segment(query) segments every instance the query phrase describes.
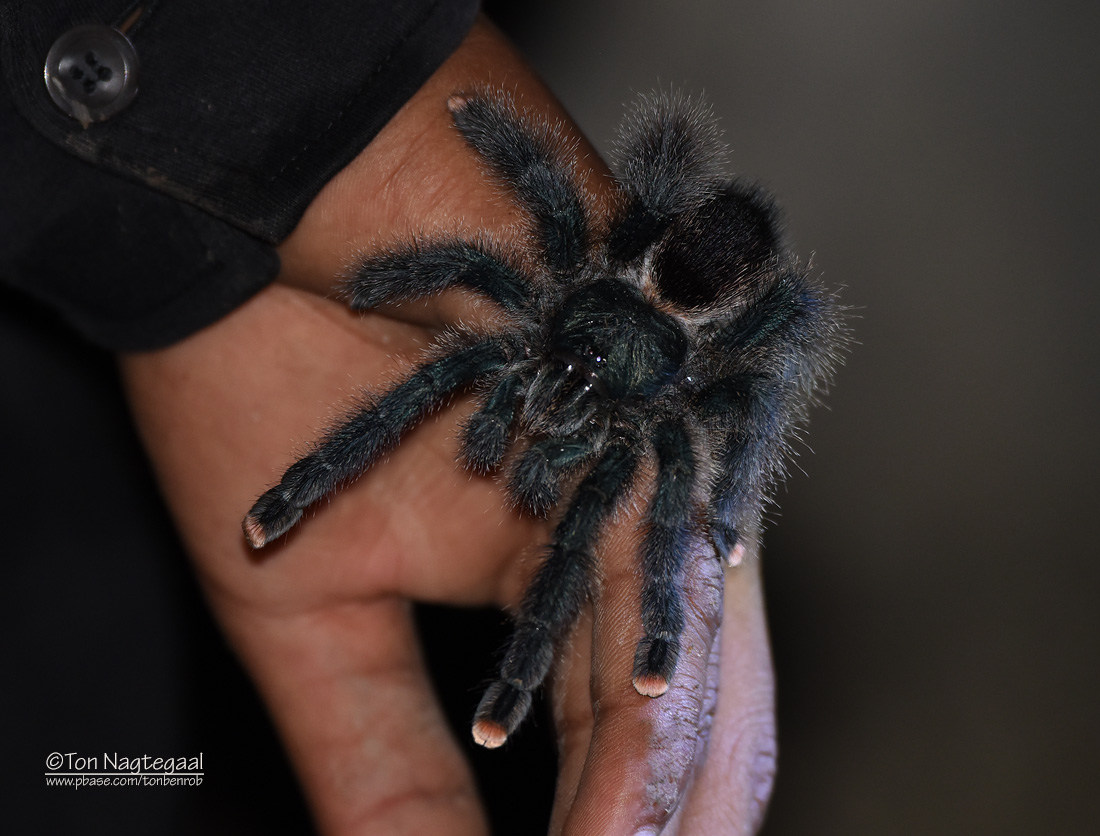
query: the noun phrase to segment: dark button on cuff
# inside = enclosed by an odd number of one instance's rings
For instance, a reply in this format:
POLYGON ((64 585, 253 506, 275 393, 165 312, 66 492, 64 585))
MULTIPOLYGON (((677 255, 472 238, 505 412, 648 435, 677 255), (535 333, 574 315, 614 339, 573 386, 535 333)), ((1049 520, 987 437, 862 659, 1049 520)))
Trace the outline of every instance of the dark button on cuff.
POLYGON ((44 70, 45 83, 51 97, 61 110, 84 125, 108 119, 126 107, 137 92, 138 56, 130 41, 120 31, 104 25, 82 25, 68 31, 55 41, 48 54, 44 70))

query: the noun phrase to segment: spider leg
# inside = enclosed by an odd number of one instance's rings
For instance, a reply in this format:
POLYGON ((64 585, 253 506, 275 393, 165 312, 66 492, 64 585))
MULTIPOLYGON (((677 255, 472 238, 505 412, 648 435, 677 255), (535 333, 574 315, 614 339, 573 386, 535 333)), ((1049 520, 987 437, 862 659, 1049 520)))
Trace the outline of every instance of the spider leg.
POLYGON ((573 438, 551 437, 535 442, 519 456, 510 478, 509 491, 522 507, 539 516, 545 516, 559 500, 563 480, 583 464, 597 450, 598 440, 573 438))
POLYGON ((770 469, 765 463, 769 453, 766 445, 756 439, 739 437, 727 446, 720 458, 725 476, 715 488, 711 505, 711 536, 717 553, 729 567, 739 565, 744 557, 746 545, 746 533, 758 527, 763 497, 762 475, 770 469))
POLYGON ((473 243, 456 240, 447 240, 427 245, 409 244, 384 254, 365 259, 344 286, 351 306, 355 310, 370 309, 388 301, 398 303, 437 294, 454 286, 462 286, 483 294, 511 312, 523 308, 529 300, 527 283, 521 272, 492 250, 488 243, 473 243))
POLYGON ((402 435, 455 391, 506 363, 506 350, 500 339, 490 338, 468 345, 420 368, 396 387, 328 432, 312 451, 288 469, 278 484, 262 495, 245 518, 243 525, 246 536, 254 548, 259 548, 288 531, 301 517, 304 509, 333 490, 344 481, 357 477, 397 444, 402 435))
POLYGON ((472 730, 475 741, 487 748, 499 747, 524 719, 532 704, 532 693, 542 682, 550 669, 555 647, 575 622, 588 595, 594 559, 593 551, 600 529, 630 485, 638 460, 629 443, 621 441, 610 445, 583 480, 554 533, 554 540, 522 603, 516 627, 499 672, 499 678, 489 686, 476 711, 472 730))
POLYGON ((724 151, 713 115, 704 104, 674 94, 643 97, 621 129, 615 155, 619 178, 628 200, 618 220, 613 226, 608 246, 613 261, 632 262, 661 237, 676 216, 700 205, 713 195, 722 177, 724 151))
POLYGON ((801 273, 789 271, 782 274, 756 298, 740 317, 725 325, 721 330, 720 339, 732 347, 741 349, 784 341, 793 346, 800 342, 803 334, 813 329, 815 322, 819 320, 818 310, 822 303, 814 294, 801 273))
POLYGON ((642 544, 644 575, 642 594, 642 622, 645 635, 636 648, 633 678, 634 688, 643 696, 656 697, 666 692, 677 663, 685 620, 680 588, 683 564, 690 550, 692 530, 692 502, 697 476, 697 462, 691 438, 681 420, 660 422, 651 438, 657 457, 658 469, 655 493, 648 510, 648 529, 642 544))
POLYGON ((705 416, 720 416, 729 423, 729 429, 717 459, 719 475, 712 486, 710 504, 710 530, 715 549, 728 565, 735 565, 743 559, 745 533, 758 527, 765 493, 782 473, 786 446, 785 437, 792 420, 790 401, 794 386, 751 373, 731 376, 715 383, 704 392, 697 405, 705 416))
POLYGON ((847 341, 847 332, 843 322, 843 314, 834 297, 826 293, 803 273, 793 268, 781 272, 773 282, 734 320, 716 325, 711 341, 714 351, 728 358, 751 350, 758 359, 756 365, 778 379, 792 380, 805 395, 811 396, 830 376, 838 355, 847 341))
POLYGON ((448 102, 455 123, 467 140, 516 193, 535 219, 538 236, 549 265, 555 271, 573 270, 583 262, 588 239, 588 220, 583 201, 575 180, 571 157, 563 160, 560 148, 566 143, 548 126, 524 120, 517 114, 514 102, 504 95, 456 96, 448 102))
POLYGON ((847 340, 842 314, 835 300, 797 269, 784 269, 734 320, 718 324, 708 340, 712 358, 747 358, 755 373, 734 372, 715 382, 696 397, 696 407, 705 418, 723 423, 728 430, 718 461, 719 477, 713 488, 711 506, 711 533, 717 550, 732 566, 742 559, 746 531, 759 527, 762 505, 767 491, 783 475, 783 463, 788 450, 785 439, 805 416, 806 407, 829 376, 838 354, 847 340))
POLYGON ((469 417, 463 429, 461 455, 467 467, 478 473, 487 474, 501 463, 506 452, 509 432, 514 420, 522 379, 517 373, 503 377, 494 387, 479 410, 469 417))

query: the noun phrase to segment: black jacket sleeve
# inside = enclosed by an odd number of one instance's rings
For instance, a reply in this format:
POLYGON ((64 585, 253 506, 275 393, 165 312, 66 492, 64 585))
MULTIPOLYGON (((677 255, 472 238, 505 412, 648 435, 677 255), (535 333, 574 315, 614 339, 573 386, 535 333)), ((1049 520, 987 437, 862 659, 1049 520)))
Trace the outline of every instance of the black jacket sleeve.
POLYGON ((130 350, 164 346, 214 321, 267 284, 279 268, 272 246, 288 234, 316 192, 367 143, 463 39, 478 11, 474 0, 437 0, 223 3, 201 0, 5 2, 0 12, 0 280, 50 304, 91 341, 113 349, 130 350), (138 59, 133 101, 103 121, 88 123, 65 113, 48 93, 44 68, 52 46, 75 27, 86 24, 124 29, 138 59))

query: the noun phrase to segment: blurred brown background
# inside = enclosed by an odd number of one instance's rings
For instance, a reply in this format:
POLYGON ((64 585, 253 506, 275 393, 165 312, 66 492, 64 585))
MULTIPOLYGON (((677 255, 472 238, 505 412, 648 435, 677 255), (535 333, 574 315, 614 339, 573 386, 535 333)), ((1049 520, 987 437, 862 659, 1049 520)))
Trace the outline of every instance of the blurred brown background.
POLYGON ((1096 263, 1100 208, 1100 5, 1067 2, 728 0, 559 2, 491 6, 596 144, 607 149, 625 102, 659 84, 704 92, 722 119, 734 169, 760 179, 780 196, 796 246, 857 310, 856 345, 808 439, 813 448, 783 494, 765 557, 779 684, 781 769, 766 834, 1092 834, 1100 821, 1100 717, 1100 550, 1097 546, 1100 284, 1096 263))

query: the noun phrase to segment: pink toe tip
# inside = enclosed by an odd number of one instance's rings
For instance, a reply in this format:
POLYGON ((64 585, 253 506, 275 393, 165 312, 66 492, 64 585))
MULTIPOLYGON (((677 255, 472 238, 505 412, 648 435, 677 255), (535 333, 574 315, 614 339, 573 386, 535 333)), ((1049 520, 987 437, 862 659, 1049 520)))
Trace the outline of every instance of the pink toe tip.
POLYGON ((507 731, 499 724, 489 720, 483 719, 475 722, 472 728, 472 734, 476 743, 488 749, 494 749, 499 747, 507 740, 507 731))
POLYGON ((267 540, 265 531, 263 527, 256 518, 251 515, 245 518, 242 527, 245 535, 252 548, 259 549, 266 545, 267 540))
POLYGON ((746 551, 745 546, 739 543, 732 548, 727 556, 726 562, 729 567, 739 566, 743 561, 746 551))
POLYGON ((640 694, 647 697, 654 698, 661 696, 669 689, 669 683, 667 679, 655 674, 649 673, 635 676, 633 680, 633 684, 636 691, 640 694))

